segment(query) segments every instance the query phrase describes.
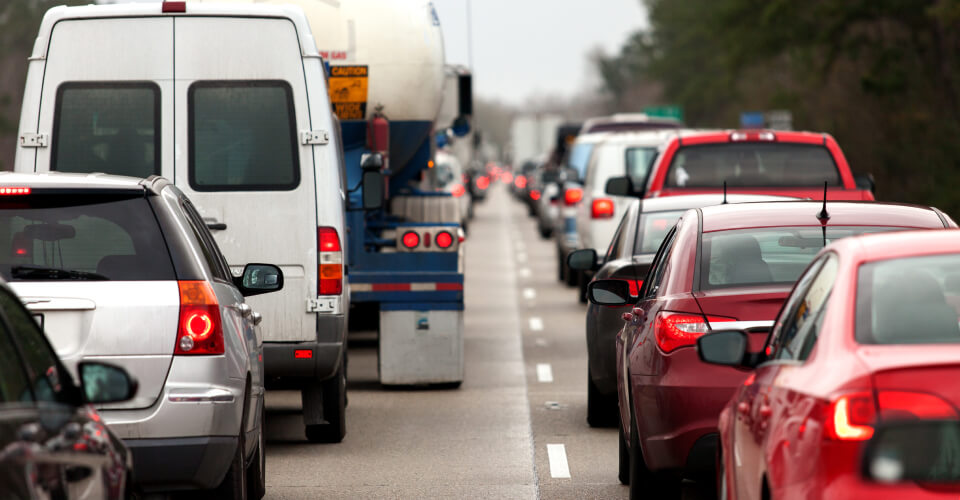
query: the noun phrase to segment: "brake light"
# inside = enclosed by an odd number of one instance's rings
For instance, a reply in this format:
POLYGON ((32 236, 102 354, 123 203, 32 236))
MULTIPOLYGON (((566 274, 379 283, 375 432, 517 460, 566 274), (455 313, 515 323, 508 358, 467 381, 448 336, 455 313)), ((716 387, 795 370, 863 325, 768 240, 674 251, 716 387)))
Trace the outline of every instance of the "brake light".
POLYGON ((880 417, 884 419, 910 418, 931 419, 958 419, 958 414, 951 404, 937 396, 925 393, 900 391, 889 391, 883 390, 878 393, 878 405, 880 409, 880 417))
POLYGON ((212 289, 207 281, 179 281, 180 305, 177 340, 174 355, 217 355, 224 354, 224 341, 218 302, 212 289))
POLYGON ((538 201, 541 197, 541 192, 538 190, 531 190, 529 193, 530 198, 534 201, 538 201))
POLYGON ((298 349, 294 351, 294 359, 313 359, 313 351, 309 349, 298 349))
POLYGON ((662 312, 657 315, 655 323, 655 336, 658 346, 665 352, 670 352, 678 348, 694 345, 697 339, 711 330, 710 323, 719 322, 735 321, 735 319, 715 316, 706 317, 697 314, 662 312))
POLYGON ((465 189, 463 185, 458 183, 452 188, 451 193, 453 197, 458 198, 464 195, 465 193, 465 189))
POLYGON ((342 293, 343 287, 343 267, 342 248, 337 230, 332 227, 318 227, 317 237, 318 241, 318 295, 338 295, 342 293))
POLYGON ((419 245, 420 241, 420 235, 413 231, 409 231, 404 233, 402 237, 402 244, 407 248, 411 249, 415 248, 419 245))
POLYGON ((453 245, 454 239, 452 234, 446 231, 441 231, 436 234, 435 238, 435 242, 437 246, 443 249, 446 249, 453 245))
POLYGON ((867 440, 873 435, 874 430, 871 425, 875 421, 876 415, 872 394, 868 392, 859 392, 840 396, 828 408, 826 427, 826 437, 838 440, 867 440))
POLYGON ((570 188, 565 190, 564 195, 564 200, 566 205, 571 206, 581 201, 583 197, 583 193, 582 189, 578 188, 570 188))
POLYGON ((591 210, 591 215, 593 219, 613 218, 615 209, 613 201, 608 198, 597 198, 593 200, 591 210))
POLYGON ((509 184, 513 182, 513 174, 509 172, 505 172, 501 175, 501 179, 504 183, 509 184))
POLYGON ((775 141, 776 137, 775 133, 768 131, 764 131, 760 132, 732 132, 729 137, 731 142, 754 141, 775 141))
POLYGON ((0 187, 0 195, 27 195, 31 194, 31 187, 0 187))
POLYGON ((490 178, 487 176, 481 176, 477 179, 476 183, 478 188, 482 190, 486 190, 489 186, 490 182, 490 178))
POLYGON ((527 180, 525 176, 523 175, 518 175, 515 179, 514 183, 517 188, 519 189, 523 189, 525 188, 527 184, 527 180))
POLYGON ((164 1, 162 5, 162 13, 186 13, 186 1, 164 1))

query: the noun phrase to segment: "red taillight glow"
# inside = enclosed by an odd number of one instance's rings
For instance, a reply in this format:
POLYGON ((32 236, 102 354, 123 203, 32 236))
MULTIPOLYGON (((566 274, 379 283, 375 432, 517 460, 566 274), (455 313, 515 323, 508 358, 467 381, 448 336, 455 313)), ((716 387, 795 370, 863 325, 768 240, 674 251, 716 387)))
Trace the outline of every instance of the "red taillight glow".
POLYGON ((518 175, 515 179, 514 183, 517 188, 519 189, 523 189, 525 188, 527 184, 527 180, 525 176, 523 175, 518 175))
POLYGON ((889 391, 883 390, 878 393, 878 405, 880 409, 880 417, 884 419, 911 419, 915 418, 926 419, 958 419, 958 414, 951 404, 937 396, 925 393, 900 391, 889 391))
POLYGON ((907 391, 879 390, 874 400, 874 393, 865 391, 842 395, 832 402, 827 410, 825 437, 837 440, 858 441, 870 439, 874 432, 873 424, 879 419, 894 420, 932 419, 936 420, 960 418, 956 409, 947 401, 933 394, 907 391))
POLYGON ((476 184, 479 189, 484 190, 488 188, 490 184, 490 178, 487 176, 481 176, 477 179, 476 184))
POLYGON ((541 192, 538 190, 531 190, 529 193, 530 198, 534 201, 538 201, 541 197, 541 192))
POLYGON ((294 359, 313 359, 313 351, 309 349, 298 349, 294 351, 294 359))
POLYGON ((0 187, 0 195, 27 195, 31 194, 31 187, 0 187))
POLYGON ((838 398, 829 406, 826 425, 826 436, 833 439, 842 440, 867 440, 873 435, 874 430, 871 425, 875 421, 876 413, 871 393, 866 392, 843 395, 838 398))
POLYGON ((174 355, 215 355, 224 354, 224 341, 218 302, 212 289, 206 281, 182 281, 178 282, 180 293, 180 308, 178 332, 174 355))
POLYGON ((420 243, 420 235, 413 231, 409 231, 404 233, 402 237, 402 244, 407 248, 412 249, 417 247, 420 243))
POLYGON ((607 198, 597 198, 593 200, 591 208, 591 215, 593 219, 597 219, 612 218, 614 215, 615 207, 612 199, 607 198))
POLYGON ((503 183, 509 184, 513 182, 513 174, 509 172, 505 172, 501 175, 501 179, 503 183))
POLYGON ((450 248, 454 241, 453 235, 446 231, 441 231, 436 234, 435 238, 435 242, 437 246, 443 249, 450 248))
POLYGON ((338 295, 342 293, 343 287, 343 267, 342 248, 337 230, 332 227, 318 227, 317 235, 318 249, 318 295, 338 295))
POLYGON ((665 352, 670 352, 681 347, 694 345, 697 339, 711 330, 709 323, 731 321, 736 319, 713 316, 706 318, 698 314, 677 313, 669 312, 661 312, 656 316, 655 327, 655 336, 658 346, 665 352))
POLYGON ((581 201, 583 197, 583 193, 582 189, 578 188, 570 188, 564 191, 564 200, 567 206, 572 206, 581 201))
POLYGON ((458 184, 454 185, 451 191, 452 196, 456 198, 462 197, 465 193, 465 189, 463 185, 458 183, 458 184))
POLYGON ((162 5, 162 13, 186 13, 186 1, 164 1, 162 5))

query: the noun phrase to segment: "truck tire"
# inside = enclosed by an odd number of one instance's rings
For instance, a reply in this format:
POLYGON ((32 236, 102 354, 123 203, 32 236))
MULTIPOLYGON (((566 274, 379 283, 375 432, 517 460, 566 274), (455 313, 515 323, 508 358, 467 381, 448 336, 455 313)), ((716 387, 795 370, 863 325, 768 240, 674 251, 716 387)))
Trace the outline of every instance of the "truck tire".
POLYGON ((346 432, 345 421, 346 393, 346 375, 345 363, 341 362, 339 369, 333 377, 319 383, 313 382, 301 389, 306 438, 312 443, 338 443, 342 441, 346 432))

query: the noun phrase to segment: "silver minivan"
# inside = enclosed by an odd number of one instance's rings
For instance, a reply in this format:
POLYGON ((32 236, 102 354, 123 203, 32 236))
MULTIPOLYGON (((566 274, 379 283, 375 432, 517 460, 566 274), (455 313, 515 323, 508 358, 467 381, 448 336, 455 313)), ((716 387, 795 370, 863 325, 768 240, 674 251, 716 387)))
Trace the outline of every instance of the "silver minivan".
POLYGON ((314 441, 339 442, 345 434, 345 336, 350 293, 344 277, 346 235, 344 226, 345 186, 339 124, 332 113, 322 61, 301 8, 284 6, 166 2, 52 8, 44 17, 28 67, 15 168, 17 172, 97 172, 138 177, 162 174, 188 195, 222 249, 235 276, 248 262, 267 261, 280 265, 287 279, 284 289, 278 293, 250 298, 250 305, 263 314, 264 358, 267 379, 288 378, 302 390, 307 437, 314 441))
POLYGON ((115 434, 124 440, 134 457, 134 476, 140 488, 165 490, 220 488, 227 498, 264 495, 264 404, 262 342, 258 326, 261 317, 243 298, 283 289, 283 274, 276 265, 248 264, 241 276, 233 277, 220 251, 189 199, 166 179, 153 177, 146 180, 98 174, 4 174, 0 175, 0 272, 40 325, 66 367, 76 379, 79 362, 106 362, 122 368, 139 382, 137 394, 129 401, 99 406, 100 415, 115 434))

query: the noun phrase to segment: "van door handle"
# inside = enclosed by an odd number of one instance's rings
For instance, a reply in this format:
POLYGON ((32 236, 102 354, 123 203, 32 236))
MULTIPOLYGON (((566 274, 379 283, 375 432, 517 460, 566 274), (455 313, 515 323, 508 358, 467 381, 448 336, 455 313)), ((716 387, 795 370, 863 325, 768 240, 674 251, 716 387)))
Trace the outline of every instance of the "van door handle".
POLYGON ((219 222, 215 220, 210 221, 205 221, 207 228, 212 231, 221 230, 227 230, 227 223, 219 222))

